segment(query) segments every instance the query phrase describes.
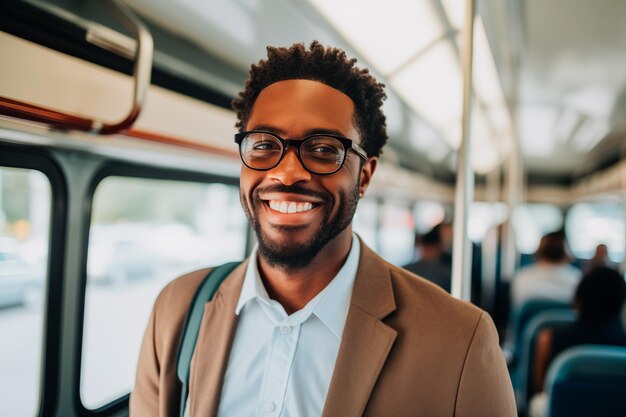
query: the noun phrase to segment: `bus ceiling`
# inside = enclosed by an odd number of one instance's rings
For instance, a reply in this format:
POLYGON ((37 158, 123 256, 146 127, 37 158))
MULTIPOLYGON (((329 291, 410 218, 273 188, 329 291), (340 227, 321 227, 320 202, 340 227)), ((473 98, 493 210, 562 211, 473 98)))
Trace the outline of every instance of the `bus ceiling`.
MULTIPOLYGON (((590 3, 559 0, 546 5, 537 0, 501 2, 493 0, 478 1, 475 47, 479 56, 481 38, 492 58, 495 71, 489 79, 498 84, 506 104, 501 110, 493 107, 480 91, 477 66, 474 81, 479 104, 472 112, 472 127, 491 132, 492 139, 480 143, 484 152, 471 152, 484 159, 476 180, 483 185, 489 170, 504 169, 508 162, 504 155, 510 147, 509 141, 516 141, 522 155, 525 181, 529 184, 574 187, 583 178, 617 164, 623 158, 626 111, 625 85, 626 64, 623 53, 626 36, 620 17, 626 13, 626 2, 608 2, 599 7, 590 3), (510 133, 493 134, 495 113, 509 119, 510 133)), ((407 2, 366 3, 347 18, 345 6, 324 0, 310 0, 298 2, 246 2, 216 1, 208 8, 192 2, 127 0, 127 4, 139 15, 154 38, 155 46, 151 83, 227 109, 245 79, 249 63, 261 57, 265 43, 280 45, 316 38, 343 48, 367 66, 386 84, 389 98, 385 110, 388 117, 389 143, 384 159, 447 184, 453 184, 458 160, 458 131, 452 122, 442 130, 404 86, 403 73, 423 65, 428 58, 434 60, 439 44, 446 43, 453 59, 449 63, 456 66, 460 60, 461 14, 448 5, 462 6, 465 2, 433 0, 409 6, 431 14, 405 17, 416 24, 425 18, 424 26, 437 26, 440 33, 429 43, 420 46, 418 37, 399 38, 385 44, 417 51, 402 64, 381 63, 376 54, 359 43, 359 38, 388 36, 382 29, 401 17, 399 4, 409 7, 407 2), (365 22, 370 18, 380 20, 379 24, 370 26, 370 35, 359 34, 359 25, 350 25, 349 19, 365 22)), ((0 28, 8 33, 125 74, 133 74, 133 63, 128 56, 134 41, 121 33, 128 33, 101 1, 76 2, 67 0, 29 1, 5 0, 0 28), (102 39, 116 38, 115 47, 102 48, 102 39)), ((446 96, 445 89, 436 88, 452 107, 460 107, 462 93, 446 96)), ((425 71, 421 77, 404 77, 416 90, 434 72, 425 71)))

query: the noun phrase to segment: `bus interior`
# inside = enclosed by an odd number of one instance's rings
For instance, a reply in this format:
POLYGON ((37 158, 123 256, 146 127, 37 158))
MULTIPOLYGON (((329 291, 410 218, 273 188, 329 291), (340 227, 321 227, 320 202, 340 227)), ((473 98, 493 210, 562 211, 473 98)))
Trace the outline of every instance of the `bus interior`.
MULTIPOLYGON (((532 263, 542 235, 560 230, 567 237, 572 263, 583 269, 599 245, 606 244, 607 258, 624 277, 626 228, 626 2, 620 0, 214 0, 2 0, 0 7, 0 416, 13 417, 127 416, 141 339, 156 295, 170 280, 187 271, 244 258, 254 244, 254 235, 241 209, 238 188, 240 160, 233 138, 236 119, 230 104, 242 88, 251 65, 264 57, 267 47, 314 41, 342 48, 386 85, 385 113, 389 138, 367 196, 360 203, 352 226, 364 241, 391 264, 404 266, 416 258, 414 240, 442 222, 453 222, 452 295, 478 305, 493 316, 510 369, 520 417, 530 415, 528 353, 534 336, 517 329, 509 290, 519 268, 532 263)), ((578 398, 604 398, 583 411, 588 415, 623 416, 626 406, 611 404, 607 391, 626 390, 626 347, 616 352, 599 349, 589 361, 618 357, 606 370, 613 380, 605 390, 593 382, 578 398)), ((575 410, 577 404, 570 396, 562 401, 575 410)))

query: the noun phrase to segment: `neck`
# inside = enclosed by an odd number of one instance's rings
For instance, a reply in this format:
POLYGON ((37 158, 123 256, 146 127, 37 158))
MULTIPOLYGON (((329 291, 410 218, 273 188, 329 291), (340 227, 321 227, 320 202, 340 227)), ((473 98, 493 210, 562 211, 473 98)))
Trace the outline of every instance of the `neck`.
POLYGON ((289 315, 301 309, 327 286, 337 274, 345 262, 350 252, 352 239, 352 231, 350 225, 334 239, 321 249, 308 266, 295 270, 287 270, 278 265, 269 265, 262 256, 258 256, 258 265, 261 278, 270 298, 279 302, 289 315))

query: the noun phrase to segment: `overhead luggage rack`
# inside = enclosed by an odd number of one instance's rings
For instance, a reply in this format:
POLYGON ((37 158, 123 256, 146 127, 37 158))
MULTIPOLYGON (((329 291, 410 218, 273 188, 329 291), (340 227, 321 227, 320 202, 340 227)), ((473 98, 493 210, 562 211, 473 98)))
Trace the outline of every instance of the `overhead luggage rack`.
POLYGON ((97 134, 108 135, 118 133, 130 128, 138 118, 144 104, 151 77, 153 50, 153 39, 148 29, 134 13, 124 4, 118 0, 109 3, 118 19, 133 35, 134 39, 133 46, 107 35, 108 31, 99 31, 97 26, 87 27, 86 40, 91 43, 118 55, 133 59, 133 87, 132 104, 128 113, 118 122, 110 123, 99 120, 73 115, 4 97, 0 97, 0 114, 7 116, 41 123, 61 129, 85 131, 97 134))

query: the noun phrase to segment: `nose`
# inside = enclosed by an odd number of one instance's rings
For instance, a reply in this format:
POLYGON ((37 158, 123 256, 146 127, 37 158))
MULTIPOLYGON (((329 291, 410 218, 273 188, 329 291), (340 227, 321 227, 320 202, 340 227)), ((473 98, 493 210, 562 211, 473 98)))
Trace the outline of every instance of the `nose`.
POLYGON ((268 177, 279 181, 283 184, 289 186, 302 181, 311 181, 311 174, 302 165, 296 154, 296 149, 291 148, 286 151, 285 156, 277 166, 268 171, 268 177))

